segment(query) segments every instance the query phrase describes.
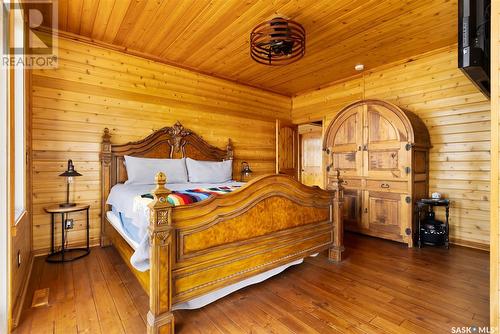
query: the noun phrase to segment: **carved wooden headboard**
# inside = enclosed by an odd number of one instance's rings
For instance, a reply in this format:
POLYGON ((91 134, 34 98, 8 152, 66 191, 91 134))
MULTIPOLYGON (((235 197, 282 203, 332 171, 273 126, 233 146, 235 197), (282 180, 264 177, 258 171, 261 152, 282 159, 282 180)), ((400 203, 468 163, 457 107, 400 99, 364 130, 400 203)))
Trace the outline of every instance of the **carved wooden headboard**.
POLYGON ((124 162, 124 155, 139 157, 158 158, 180 158, 187 157, 198 160, 207 160, 216 161, 229 160, 233 158, 233 151, 231 139, 229 139, 225 150, 216 147, 209 144, 200 136, 188 129, 184 128, 180 122, 178 122, 171 127, 165 127, 158 130, 141 140, 124 144, 111 144, 111 135, 107 127, 104 131, 101 153, 103 191, 102 195, 106 197, 111 187, 118 183, 124 183, 127 179, 127 174, 124 162))

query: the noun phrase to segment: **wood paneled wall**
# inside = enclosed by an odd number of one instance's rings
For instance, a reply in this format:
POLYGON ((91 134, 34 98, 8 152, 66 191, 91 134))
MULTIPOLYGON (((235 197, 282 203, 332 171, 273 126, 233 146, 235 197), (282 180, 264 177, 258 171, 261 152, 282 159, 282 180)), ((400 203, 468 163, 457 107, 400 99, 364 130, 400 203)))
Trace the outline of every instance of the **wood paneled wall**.
POLYGON ((491 159, 491 234, 490 257, 490 326, 497 329, 500 324, 500 310, 499 306, 500 288, 500 279, 499 275, 500 259, 499 247, 500 237, 499 233, 500 229, 499 211, 500 207, 499 195, 500 183, 499 161, 500 157, 500 91, 500 1, 492 1, 491 6, 491 111, 491 150, 492 154, 491 159))
POLYGON ((11 293, 10 297, 12 302, 11 315, 11 324, 13 327, 17 326, 22 309, 23 303, 30 303, 24 299, 32 263, 31 238, 31 229, 29 213, 27 211, 20 219, 14 228, 11 240, 11 256, 10 260, 11 270, 11 293), (18 251, 21 258, 21 262, 18 266, 18 251))
MULTIPOLYGON (((101 138, 104 127, 110 127, 113 142, 122 143, 139 139, 161 127, 174 124, 178 119, 185 126, 200 134, 210 143, 224 148, 229 137, 233 140, 235 152, 235 171, 239 172, 241 160, 248 161, 256 175, 275 172, 275 118, 290 119, 291 102, 290 98, 132 56, 91 45, 61 38, 59 42, 59 68, 55 70, 37 70, 33 72, 33 166, 33 249, 38 252, 46 252, 50 244, 50 216, 42 211, 45 206, 63 201, 65 194, 65 180, 57 175, 66 169, 66 159, 73 159, 76 169, 84 175, 75 179, 73 196, 76 201, 91 203, 91 242, 96 245, 99 237, 100 191, 100 171, 99 154, 101 138)), ((74 230, 69 233, 69 244, 80 243, 84 240, 84 215, 74 215, 77 220, 74 230)))
MULTIPOLYGON (((223 148, 229 136, 235 143, 235 170, 243 160, 248 161, 257 175, 275 171, 275 118, 289 119, 291 108, 293 122, 300 123, 321 120, 329 122, 342 107, 351 102, 363 98, 378 98, 387 100, 418 114, 429 127, 433 147, 431 151, 430 191, 440 191, 453 200, 451 238, 457 243, 486 248, 489 242, 490 105, 487 100, 456 67, 456 52, 454 47, 373 70, 346 81, 290 98, 99 47, 66 39, 60 39, 60 67, 56 70, 38 70, 33 73, 33 245, 34 251, 46 252, 50 243, 49 217, 42 209, 46 205, 64 200, 64 179, 57 176, 65 168, 67 158, 73 159, 77 168, 84 176, 77 178, 74 188, 75 199, 91 203, 91 240, 97 244, 99 233, 99 203, 100 171, 99 160, 100 138, 104 127, 110 127, 115 142, 125 142, 138 139, 162 126, 170 125, 179 120, 186 126, 201 134, 210 142, 223 148)), ((70 243, 81 242, 84 237, 83 216, 78 216, 75 230, 70 233, 70 243)))
POLYGON ((432 148, 430 152, 430 192, 439 191, 452 200, 452 206, 450 219, 452 240, 456 243, 487 249, 489 243, 490 151, 490 103, 457 68, 456 45, 446 49, 366 72, 358 77, 317 90, 293 97, 292 110, 293 123, 304 123, 325 119, 326 125, 347 103, 364 98, 376 98, 386 100, 416 113, 427 124, 431 137, 432 148))

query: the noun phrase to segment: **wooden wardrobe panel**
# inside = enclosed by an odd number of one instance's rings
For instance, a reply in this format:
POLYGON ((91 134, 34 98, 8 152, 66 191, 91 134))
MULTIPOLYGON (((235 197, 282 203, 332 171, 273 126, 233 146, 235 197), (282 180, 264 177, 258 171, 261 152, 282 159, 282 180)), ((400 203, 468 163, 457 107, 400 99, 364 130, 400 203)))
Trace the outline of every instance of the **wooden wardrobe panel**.
POLYGON ((370 110, 368 112, 368 118, 366 123, 371 125, 368 129, 368 143, 387 142, 394 142, 401 141, 398 130, 393 123, 391 123, 389 119, 385 117, 381 113, 370 110))
POLYGON ((371 104, 365 104, 366 112, 364 119, 364 127, 365 131, 364 148, 366 152, 364 156, 364 175, 368 177, 373 177, 387 179, 394 179, 406 178, 407 174, 403 171, 407 165, 409 152, 404 148, 408 141, 408 133, 407 124, 397 115, 385 105, 371 104))
POLYGON ((353 189, 345 188, 344 191, 344 205, 343 203, 344 217, 343 215, 345 229, 352 231, 359 231, 360 229, 359 223, 361 219, 362 201, 362 191, 357 189, 353 189))
POLYGON ((346 228, 371 235, 407 243, 411 247, 417 231, 412 217, 413 213, 413 203, 426 195, 419 186, 419 192, 414 192, 414 182, 418 181, 426 187, 428 180, 428 135, 422 122, 412 114, 406 112, 396 106, 380 100, 361 100, 346 107, 332 120, 326 131, 323 146, 330 162, 325 167, 332 178, 337 171, 346 179, 345 186, 348 191, 346 195, 346 205, 344 212, 346 228), (362 121, 363 127, 356 127, 358 119, 362 121), (413 128, 418 128, 419 132, 415 132, 413 128), (353 144, 355 137, 357 146, 353 144))
POLYGON ((277 159, 276 164, 276 173, 281 174, 285 174, 297 178, 298 176, 298 157, 299 141, 298 126, 289 122, 280 120, 276 120, 276 155, 277 159))
POLYGON ((365 206, 367 209, 365 212, 366 226, 371 234, 385 238, 403 242, 403 238, 400 232, 401 232, 402 217, 401 198, 399 194, 386 193, 370 191, 365 191, 365 197, 366 201, 365 206))
POLYGON ((360 176, 360 167, 362 166, 363 128, 364 107, 361 106, 353 108, 339 117, 338 121, 325 135, 326 140, 332 143, 331 147, 327 148, 332 152, 329 155, 328 165, 331 170, 342 170, 342 178, 360 176))
POLYGON ((334 146, 337 146, 349 144, 357 144, 359 140, 358 139, 359 132, 357 130, 357 126, 355 126, 361 122, 361 114, 357 112, 350 115, 340 124, 335 137, 334 146))

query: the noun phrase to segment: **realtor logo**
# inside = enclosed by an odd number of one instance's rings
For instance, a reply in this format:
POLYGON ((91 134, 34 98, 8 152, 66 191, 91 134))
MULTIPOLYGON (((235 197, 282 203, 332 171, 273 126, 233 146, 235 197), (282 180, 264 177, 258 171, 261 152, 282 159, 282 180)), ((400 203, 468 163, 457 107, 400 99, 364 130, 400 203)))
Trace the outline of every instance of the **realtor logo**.
POLYGON ((479 326, 456 327, 455 326, 451 328, 450 333, 455 334, 490 334, 497 333, 497 328, 495 327, 479 326))
POLYGON ((21 66, 32 69, 57 68, 58 53, 58 41, 55 33, 58 27, 58 19, 57 0, 11 0, 9 1, 4 1, 2 11, 4 27, 7 27, 9 21, 11 31, 8 36, 1 62, 1 68, 21 66))

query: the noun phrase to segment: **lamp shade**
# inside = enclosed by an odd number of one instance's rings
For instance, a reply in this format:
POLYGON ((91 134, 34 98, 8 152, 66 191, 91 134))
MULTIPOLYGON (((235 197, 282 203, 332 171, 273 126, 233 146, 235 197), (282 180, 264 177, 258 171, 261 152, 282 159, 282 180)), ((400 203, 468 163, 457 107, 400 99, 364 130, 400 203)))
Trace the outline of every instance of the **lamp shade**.
POLYGON ((69 159, 68 162, 68 166, 66 171, 59 175, 59 176, 70 177, 83 176, 75 170, 73 163, 71 159, 69 159))

